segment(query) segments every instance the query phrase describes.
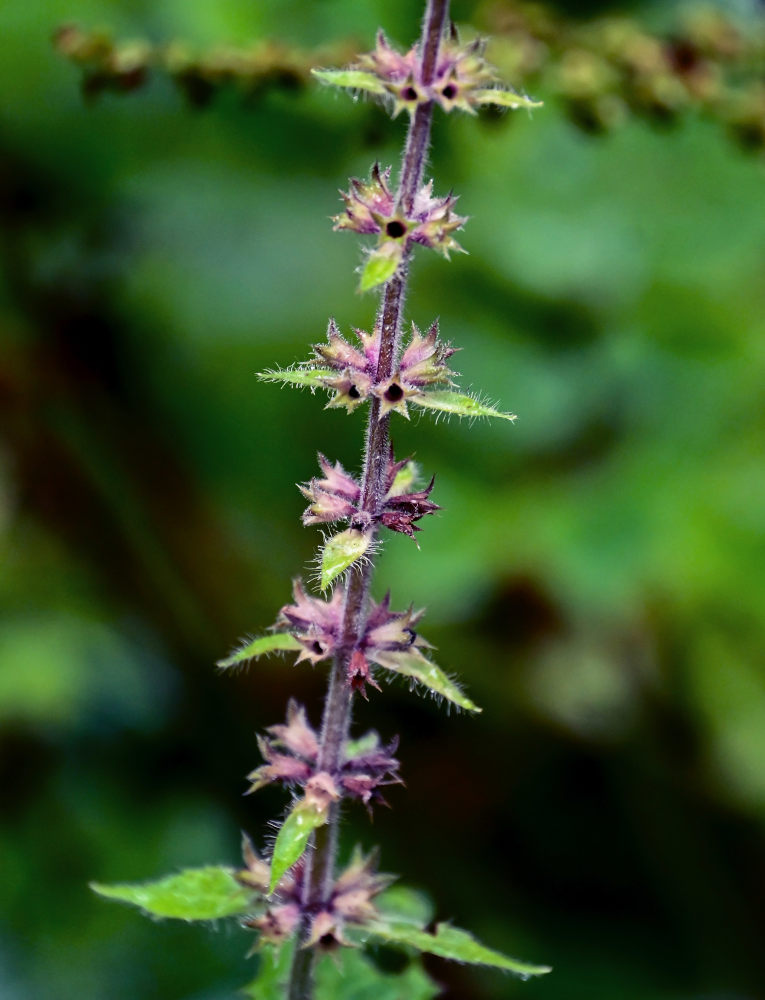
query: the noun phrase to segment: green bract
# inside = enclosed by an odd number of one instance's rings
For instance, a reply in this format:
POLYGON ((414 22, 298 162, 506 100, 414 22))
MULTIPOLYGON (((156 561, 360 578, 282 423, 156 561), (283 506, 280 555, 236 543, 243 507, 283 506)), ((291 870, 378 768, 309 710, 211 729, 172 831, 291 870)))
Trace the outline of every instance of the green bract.
POLYGON ((326 70, 312 69, 312 73, 320 82, 338 87, 365 91, 375 94, 385 94, 385 88, 375 74, 352 69, 342 70, 326 70))
POLYGON ((413 681, 424 686, 432 693, 466 710, 477 713, 481 711, 439 667, 430 661, 415 648, 402 652, 376 652, 370 657, 374 662, 386 669, 410 678, 413 681))
POLYGON ((330 369, 302 368, 298 367, 290 369, 276 369, 258 373, 258 378, 263 381, 280 383, 297 387, 308 387, 313 390, 325 387, 324 381, 335 373, 330 369))
POLYGON ((235 651, 225 658, 217 662, 217 666, 224 669, 243 664, 256 657, 276 651, 299 651, 301 647, 300 643, 289 632, 279 632, 263 636, 249 641, 239 649, 235 651))
POLYGON ((281 826, 275 843, 271 860, 271 876, 269 888, 269 894, 273 893, 282 877, 292 865, 298 861, 304 852, 313 831, 327 822, 327 814, 325 810, 312 803, 301 800, 293 806, 281 826))
POLYGON ((505 413, 483 403, 478 399, 469 395, 448 390, 434 390, 411 397, 410 401, 414 404, 424 408, 438 411, 463 418, 492 417, 513 421, 518 418, 513 414, 505 413))
POLYGON ((348 529, 329 538, 321 551, 320 581, 321 589, 326 590, 346 570, 363 557, 369 548, 371 541, 371 536, 356 529, 348 529))
POLYGON ((360 291, 367 291, 386 283, 395 273, 403 256, 403 248, 400 244, 390 241, 385 243, 377 250, 371 252, 362 270, 359 286, 360 291))
POLYGON ((494 89, 473 90, 471 96, 472 100, 479 104, 486 105, 492 105, 512 109, 517 109, 521 108, 530 109, 538 108, 543 106, 543 102, 535 101, 527 97, 520 95, 513 91, 498 88, 494 89))

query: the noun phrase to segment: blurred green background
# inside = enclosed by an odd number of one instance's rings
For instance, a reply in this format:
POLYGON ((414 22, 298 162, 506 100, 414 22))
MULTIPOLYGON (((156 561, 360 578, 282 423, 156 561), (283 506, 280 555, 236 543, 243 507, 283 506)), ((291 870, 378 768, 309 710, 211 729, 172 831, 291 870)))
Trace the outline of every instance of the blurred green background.
MULTIPOLYGON (((429 969, 458 1000, 515 997, 564 1000, 754 1000, 765 996, 765 546, 765 302, 762 162, 728 144, 715 124, 692 119, 672 132, 634 123, 598 141, 576 132, 553 103, 536 113, 474 119, 437 116, 432 162, 437 192, 457 191, 470 220, 451 265, 423 251, 415 260, 408 315, 422 326, 439 314, 444 335, 459 345, 463 381, 520 414, 516 426, 397 421, 397 453, 415 452, 445 512, 425 525, 419 552, 404 536, 389 538, 377 581, 397 606, 428 605, 424 633, 486 711, 474 719, 454 715, 394 684, 357 711, 358 724, 400 736, 405 788, 390 791, 391 810, 349 812, 345 846, 382 844, 382 867, 431 892, 440 914, 514 955, 555 965, 554 975, 527 984, 429 961, 429 969)), ((160 40, 181 37, 203 46, 270 36, 309 47, 348 37, 367 47, 379 23, 401 44, 416 36, 421 6, 408 0, 161 0, 11 0, 0 7, 0 541, 1 995, 4 1000, 224 1000, 251 977, 245 932, 152 923, 90 895, 86 881, 138 880, 204 862, 236 863, 243 827, 263 847, 285 798, 276 788, 243 799, 244 775, 259 763, 254 734, 282 717, 288 695, 300 697, 318 723, 325 672, 275 659, 234 677, 217 677, 212 664, 244 635, 267 626, 315 551, 318 535, 298 522, 304 504, 293 484, 313 476, 317 449, 357 469, 363 419, 321 409, 320 398, 258 384, 253 372, 302 359, 333 314, 344 329, 372 324, 376 298, 354 293, 358 241, 330 231, 339 185, 399 156, 405 122, 326 90, 272 91, 247 107, 232 94, 202 112, 190 111, 167 80, 126 99, 108 95, 85 108, 74 70, 51 51, 50 32, 66 19, 160 40)), ((480 28, 483 6, 464 0, 452 13, 480 28)), ((658 8, 635 4, 634 14, 653 18, 658 8)))

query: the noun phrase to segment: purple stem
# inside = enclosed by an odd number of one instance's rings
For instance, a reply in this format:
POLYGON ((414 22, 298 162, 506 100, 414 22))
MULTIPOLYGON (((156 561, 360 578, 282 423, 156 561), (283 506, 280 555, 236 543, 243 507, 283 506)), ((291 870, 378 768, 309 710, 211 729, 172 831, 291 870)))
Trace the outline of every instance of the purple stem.
MULTIPOLYGON (((347 680, 348 662, 364 631, 374 562, 368 560, 359 570, 350 573, 346 586, 342 629, 343 641, 334 658, 324 709, 317 768, 333 772, 339 768, 351 721, 353 693, 347 680)), ((361 509, 375 516, 386 492, 390 415, 380 416, 381 401, 372 396, 367 427, 361 488, 361 509)), ((314 912, 328 900, 333 885, 340 813, 339 805, 332 805, 328 824, 315 831, 313 850, 306 854, 303 906, 306 914, 314 912)), ((399 351, 402 329, 402 313, 408 278, 409 255, 406 251, 398 272, 385 284, 378 318, 381 324, 381 343, 376 378, 378 384, 391 377, 399 351)), ((421 183, 430 139, 433 101, 418 105, 409 126, 401 167, 397 203, 404 213, 411 211, 415 195, 421 183)), ((428 0, 420 42, 422 82, 426 85, 432 81, 448 12, 449 0, 428 0)), ((288 1000, 311 1000, 313 992, 313 971, 315 950, 298 947, 291 967, 288 1000)), ((304 939, 308 922, 305 916, 300 937, 304 939)))

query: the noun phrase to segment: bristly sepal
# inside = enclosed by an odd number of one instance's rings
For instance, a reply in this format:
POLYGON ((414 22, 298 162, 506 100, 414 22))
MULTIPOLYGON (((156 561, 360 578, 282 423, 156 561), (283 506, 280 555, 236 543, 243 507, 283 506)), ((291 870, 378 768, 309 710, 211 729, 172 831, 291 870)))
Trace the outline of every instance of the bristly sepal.
POLYGON ((305 591, 300 580, 294 580, 293 585, 294 603, 283 606, 280 611, 276 628, 289 628, 300 649, 296 663, 306 660, 314 664, 333 655, 339 642, 342 618, 342 591, 336 588, 328 600, 309 596, 305 591))
POLYGON ((369 180, 363 181, 357 178, 351 178, 348 192, 339 191, 345 205, 345 211, 333 218, 335 231, 348 229, 363 234, 378 234, 387 221, 394 218, 396 207, 396 195, 390 186, 391 166, 381 170, 379 163, 375 162, 371 168, 369 180))
POLYGON ((439 329, 438 320, 435 320, 424 337, 412 322, 412 336, 401 358, 399 366, 402 379, 409 385, 418 388, 436 385, 453 385, 453 379, 456 375, 446 364, 447 360, 459 350, 439 339, 439 329))
POLYGON ((319 555, 319 584, 322 591, 326 591, 332 584, 348 570, 358 567, 374 547, 374 539, 371 531, 352 527, 335 535, 330 536, 323 545, 319 555))
MULTIPOLYGON (((302 520, 305 525, 347 520, 354 530, 365 532, 376 523, 414 538, 414 532, 421 530, 416 523, 425 516, 442 509, 429 498, 434 485, 434 476, 424 490, 414 490, 414 470, 410 458, 396 463, 391 446, 386 473, 386 493, 375 510, 367 511, 361 505, 361 490, 359 482, 347 473, 339 462, 333 466, 323 455, 319 454, 319 464, 324 474, 323 478, 314 478, 298 488, 310 503, 303 513, 302 520)), ((334 556, 349 541, 349 537, 332 536, 325 546, 322 556, 322 572, 325 572, 325 561, 334 556), (326 549, 330 546, 334 546, 329 556, 326 549)), ((344 570, 339 568, 332 579, 344 570)), ((351 536, 355 546, 356 536, 351 536)), ((327 567, 329 574, 335 571, 327 567)))
POLYGON ((423 392, 412 397, 411 401, 419 407, 449 416, 472 419, 485 418, 498 418, 513 422, 517 419, 515 414, 501 411, 482 401, 479 397, 458 391, 437 389, 432 391, 423 392))
MULTIPOLYGON (((320 807, 341 797, 360 801, 370 811, 375 804, 386 804, 381 791, 383 787, 403 783, 399 775, 399 761, 393 756, 398 744, 397 738, 386 745, 382 744, 377 733, 372 730, 358 741, 346 743, 337 769, 330 772, 320 771, 318 766, 319 748, 318 734, 309 724, 303 707, 290 699, 287 711, 287 723, 268 727, 268 736, 258 736, 258 747, 265 762, 247 776, 250 783, 247 794, 276 783, 295 789, 300 789, 320 807)), ((270 874, 259 860, 249 883, 256 887, 270 882, 270 874), (257 874, 258 884, 253 881, 257 874)))
POLYGON ((396 880, 394 876, 377 872, 377 856, 375 852, 365 858, 357 849, 350 864, 335 880, 328 898, 320 910, 312 919, 305 947, 317 946, 320 950, 331 951, 340 946, 348 946, 352 943, 345 936, 346 928, 355 926, 361 928, 374 924, 380 915, 373 901, 396 880))
POLYGON ((386 670, 409 678, 412 686, 422 686, 438 699, 443 699, 459 708, 475 713, 482 711, 442 669, 423 655, 414 643, 410 648, 388 651, 377 649, 370 655, 370 659, 376 664, 386 670))

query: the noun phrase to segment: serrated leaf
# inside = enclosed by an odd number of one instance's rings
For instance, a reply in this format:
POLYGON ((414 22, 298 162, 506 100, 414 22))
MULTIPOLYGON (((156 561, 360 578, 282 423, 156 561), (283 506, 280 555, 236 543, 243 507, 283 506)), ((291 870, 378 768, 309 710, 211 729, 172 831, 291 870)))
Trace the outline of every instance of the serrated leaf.
POLYGON ((259 959, 258 973, 255 979, 242 990, 242 994, 254 1000, 283 1000, 286 995, 294 948, 294 938, 278 947, 264 944, 258 951, 259 959))
POLYGON ((324 380, 334 377, 337 373, 330 369, 308 368, 294 368, 290 369, 274 369, 256 374, 261 381, 286 384, 300 388, 308 387, 314 390, 318 388, 325 388, 324 380))
POLYGON ((380 94, 387 93, 381 81, 375 74, 357 70, 326 70, 312 69, 312 74, 321 82, 329 85, 366 91, 371 93, 380 94))
POLYGON ((359 287, 360 291, 366 291, 385 283, 395 274, 403 255, 403 246, 389 241, 370 254, 362 270, 359 287))
POLYGON ((386 651, 370 650, 367 654, 371 660, 384 668, 408 677, 425 686, 432 692, 469 711, 478 713, 482 710, 463 693, 460 687, 447 676, 444 671, 425 657, 415 647, 402 651, 386 651))
POLYGON ((385 922, 406 923, 411 923, 421 928, 429 923, 433 919, 434 911, 432 903, 428 897, 422 893, 405 886, 393 885, 375 898, 375 906, 385 922))
POLYGON ((348 529, 329 538, 322 549, 321 558, 320 585, 322 590, 326 590, 332 582, 366 553, 371 541, 371 536, 356 529, 348 529))
POLYGON ((524 108, 529 109, 542 107, 544 102, 536 101, 511 91, 497 88, 498 89, 486 89, 471 91, 470 96, 470 101, 480 104, 487 104, 514 109, 524 108))
POLYGON ((290 632, 269 634, 252 640, 216 664, 219 668, 224 669, 244 663, 249 660, 265 654, 277 651, 296 651, 302 648, 300 644, 290 632))
MULTIPOLYGON (((323 956, 316 969, 315 1000, 431 1000, 442 991, 427 974, 418 959, 412 960, 402 971, 394 973, 382 971, 374 962, 359 949, 351 948, 341 948, 330 956, 323 956)), ((255 1000, 272 1000, 269 995, 255 1000)))
POLYGON ((205 921, 244 914, 252 908, 253 896, 236 881, 232 869, 218 866, 209 866, 195 869, 189 869, 156 881, 138 884, 109 884, 91 883, 91 889, 103 897, 137 906, 147 914, 155 917, 205 921))
POLYGON ((397 922, 388 924, 378 924, 369 929, 371 937, 388 944, 412 947, 422 952, 459 962, 488 966, 514 973, 524 978, 545 974, 552 970, 549 966, 535 965, 517 960, 483 945, 468 932, 444 923, 437 924, 434 935, 409 923, 397 922))
POLYGON ((271 879, 269 889, 269 895, 274 892, 280 880, 287 870, 298 861, 304 852, 313 831, 327 822, 327 812, 311 803, 300 799, 287 816, 278 832, 271 861, 271 879))
POLYGON ((478 399, 469 395, 449 390, 437 390, 429 392, 424 392, 409 397, 408 401, 424 408, 436 410, 449 414, 453 414, 459 417, 496 417, 511 421, 516 419, 515 414, 505 413, 483 403, 478 399))

